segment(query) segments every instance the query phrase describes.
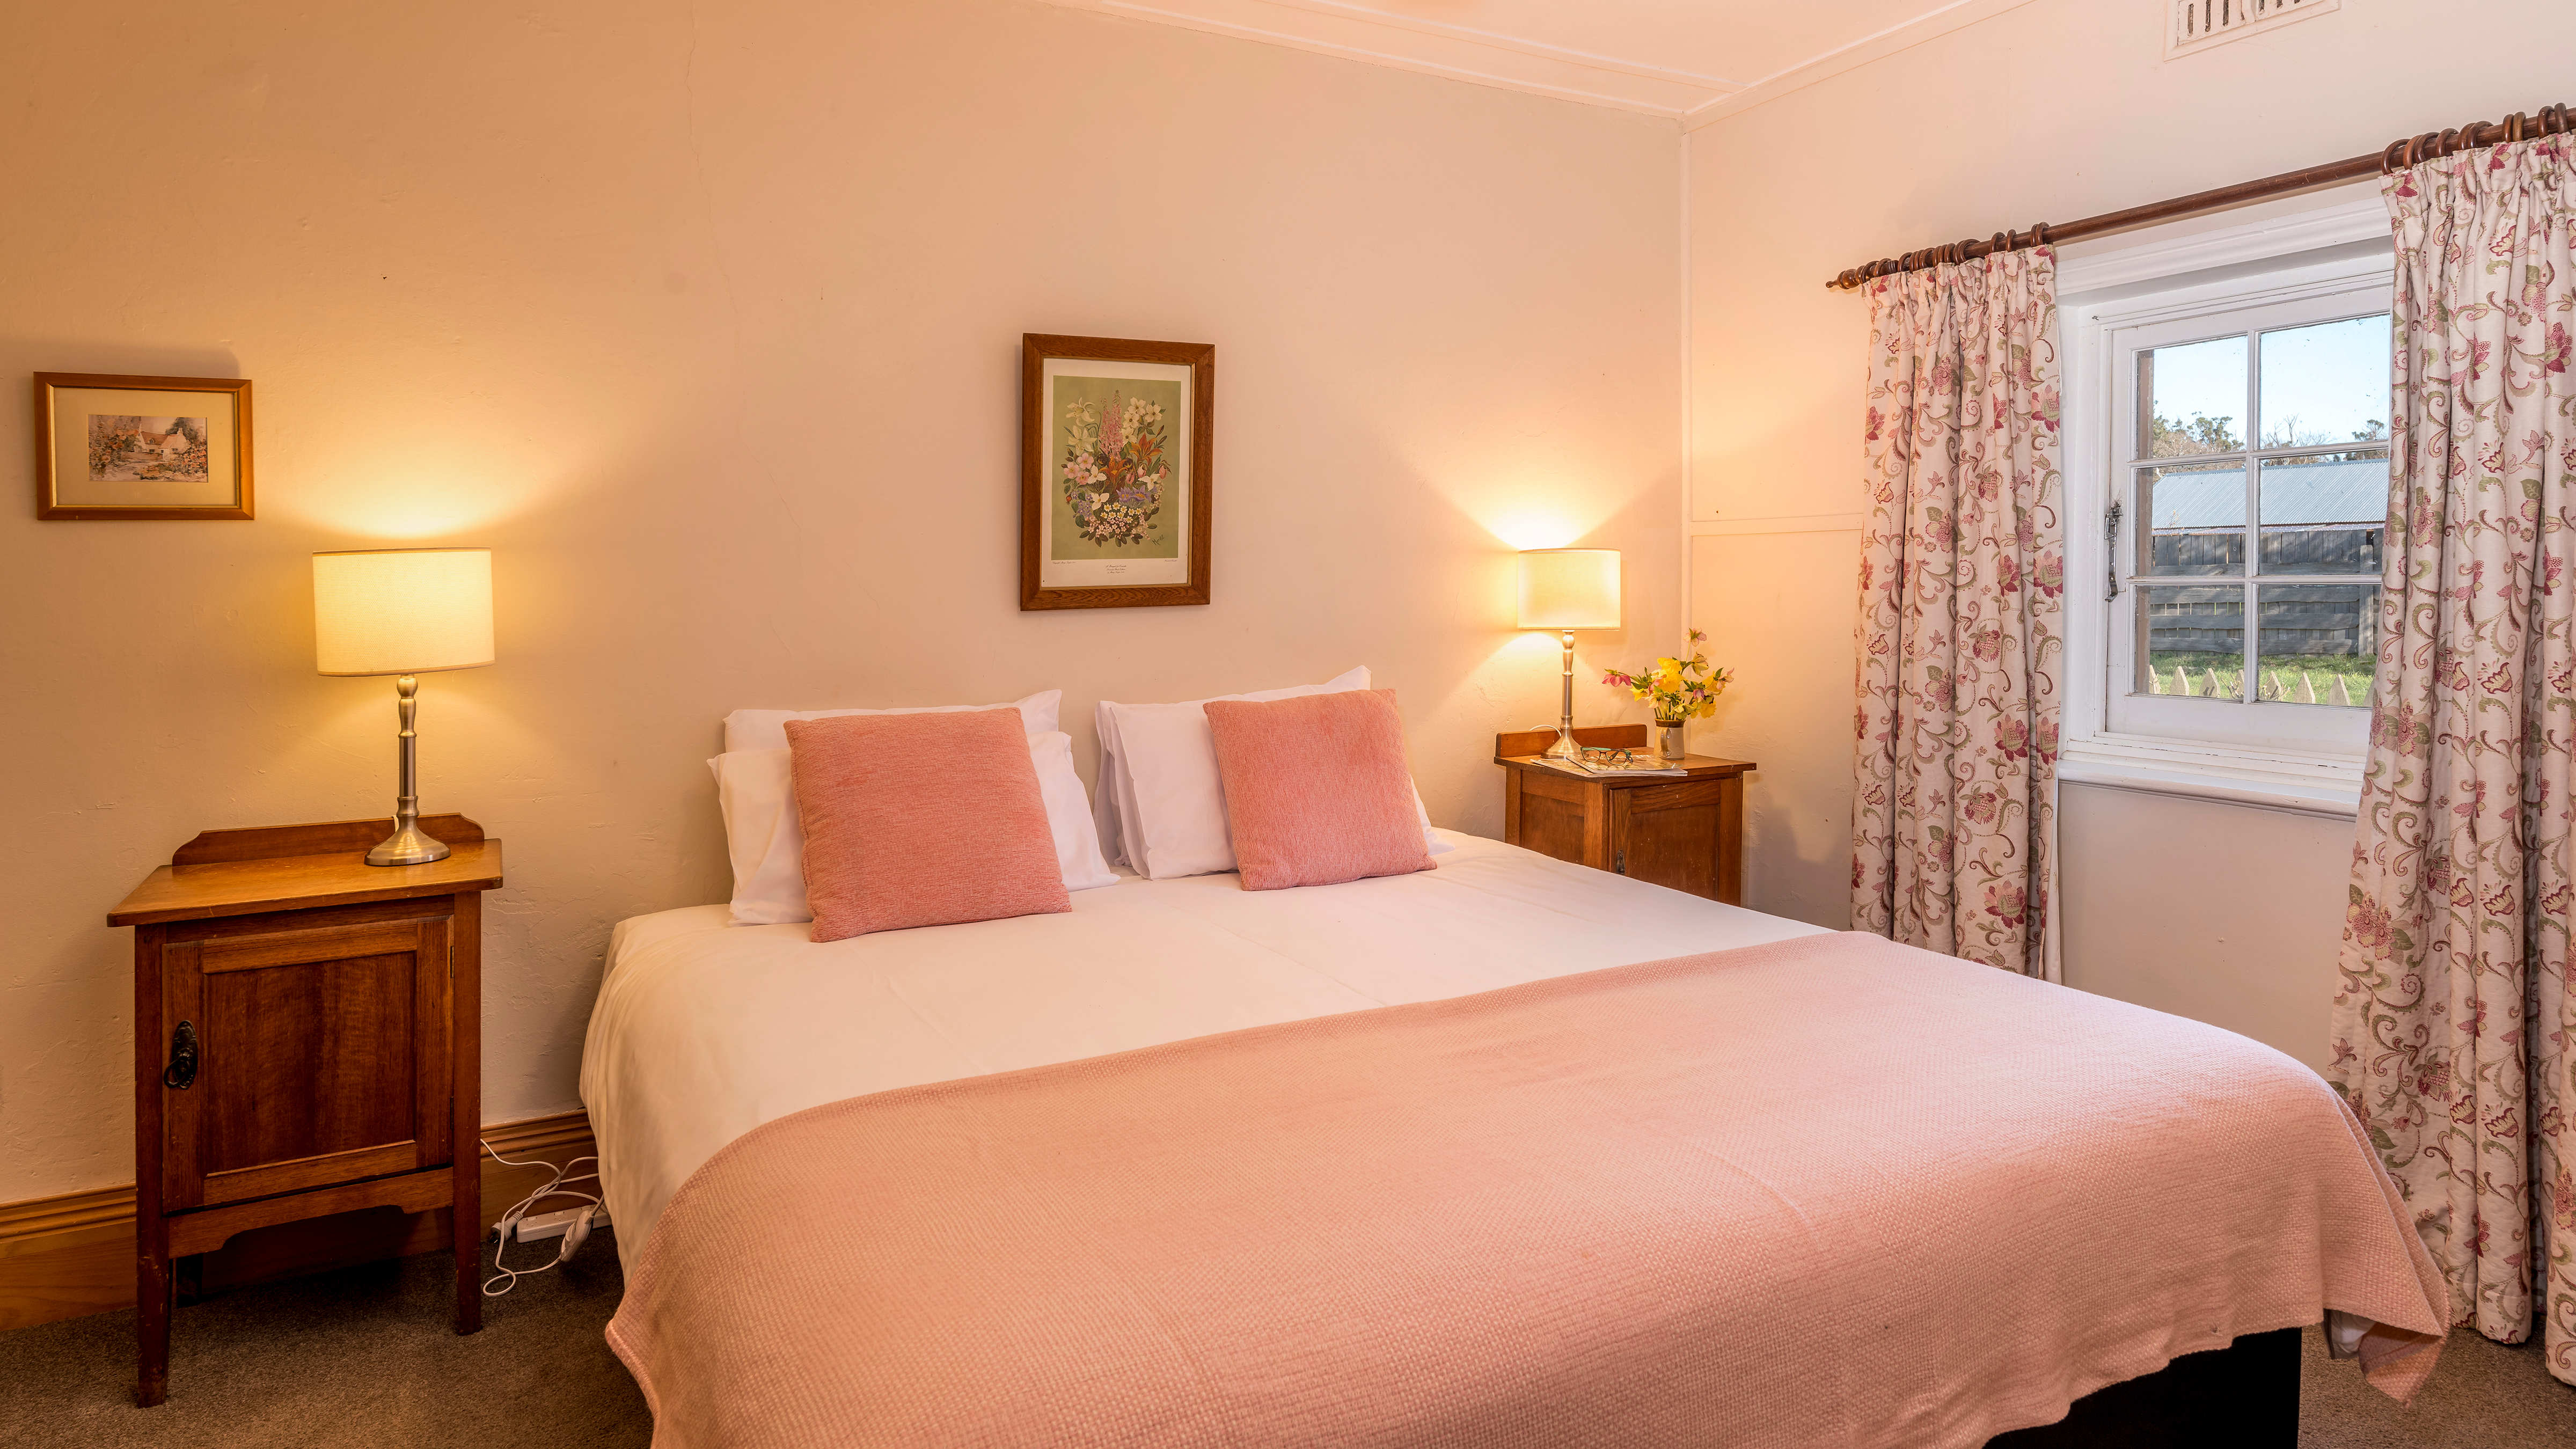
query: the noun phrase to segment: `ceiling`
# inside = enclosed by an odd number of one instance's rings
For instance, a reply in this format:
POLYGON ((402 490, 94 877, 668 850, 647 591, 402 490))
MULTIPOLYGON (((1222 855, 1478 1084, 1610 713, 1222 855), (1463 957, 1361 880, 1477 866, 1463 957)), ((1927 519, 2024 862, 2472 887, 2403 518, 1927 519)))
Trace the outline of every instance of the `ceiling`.
POLYGON ((1062 4, 1669 118, 1693 127, 2016 6, 2028 0, 1053 0, 1062 4))

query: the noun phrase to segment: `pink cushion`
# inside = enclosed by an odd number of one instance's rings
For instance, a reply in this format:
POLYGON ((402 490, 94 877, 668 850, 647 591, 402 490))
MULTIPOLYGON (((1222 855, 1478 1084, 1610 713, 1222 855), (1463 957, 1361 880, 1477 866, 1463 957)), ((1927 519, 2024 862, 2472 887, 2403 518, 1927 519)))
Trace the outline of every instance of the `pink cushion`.
POLYGON ((1336 883, 1430 869, 1433 864, 1417 812, 1394 692, 1361 690, 1270 701, 1210 701, 1204 706, 1214 744, 1233 846, 1244 889, 1257 890, 1336 883))
POLYGON ((880 931, 1071 910, 1021 716, 1015 708, 971 712, 847 716, 785 723, 799 816, 805 835, 804 868, 813 915, 811 941, 823 942, 880 931))

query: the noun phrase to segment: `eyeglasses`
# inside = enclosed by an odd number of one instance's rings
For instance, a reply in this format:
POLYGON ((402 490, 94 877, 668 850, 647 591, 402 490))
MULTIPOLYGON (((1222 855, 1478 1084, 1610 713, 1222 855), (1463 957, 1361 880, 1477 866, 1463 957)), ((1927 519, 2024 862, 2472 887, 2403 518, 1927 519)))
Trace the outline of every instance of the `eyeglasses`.
POLYGON ((1617 769, 1632 768, 1638 764, 1638 757, 1628 748, 1584 747, 1579 751, 1582 762, 1596 767, 1617 769))

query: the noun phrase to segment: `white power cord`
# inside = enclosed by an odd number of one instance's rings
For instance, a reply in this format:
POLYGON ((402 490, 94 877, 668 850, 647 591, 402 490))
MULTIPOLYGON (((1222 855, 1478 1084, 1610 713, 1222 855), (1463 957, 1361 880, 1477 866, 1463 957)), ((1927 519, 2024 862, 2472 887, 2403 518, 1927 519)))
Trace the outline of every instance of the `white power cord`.
POLYGON ((505 1158, 486 1142, 480 1142, 483 1151, 505 1166, 549 1168, 553 1175, 543 1186, 519 1200, 503 1213, 496 1224, 497 1240, 493 1267, 497 1276, 482 1286, 485 1296, 496 1297, 507 1293, 521 1277, 551 1269, 569 1259, 587 1239, 595 1219, 602 1214, 601 1199, 594 1193, 577 1190, 568 1184, 583 1182, 598 1184, 597 1171, 573 1175, 572 1168, 599 1161, 596 1156, 577 1157, 559 1165, 536 1159, 522 1161, 505 1158), (536 1267, 512 1270, 501 1260, 520 1223, 538 1203, 557 1197, 571 1197, 589 1205, 565 1229, 561 1246, 553 1259, 536 1267))

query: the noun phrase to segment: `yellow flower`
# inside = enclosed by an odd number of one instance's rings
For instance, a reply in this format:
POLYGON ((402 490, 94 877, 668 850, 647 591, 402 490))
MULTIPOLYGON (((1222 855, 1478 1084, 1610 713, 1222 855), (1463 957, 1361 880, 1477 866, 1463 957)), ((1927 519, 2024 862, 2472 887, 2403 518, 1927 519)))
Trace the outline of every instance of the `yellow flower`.
POLYGON ((1667 692, 1678 692, 1682 685, 1680 667, 1670 660, 1661 660, 1659 664, 1658 687, 1667 692))
POLYGON ((1697 717, 1705 719, 1714 715, 1714 699, 1702 704, 1697 711, 1697 717))

